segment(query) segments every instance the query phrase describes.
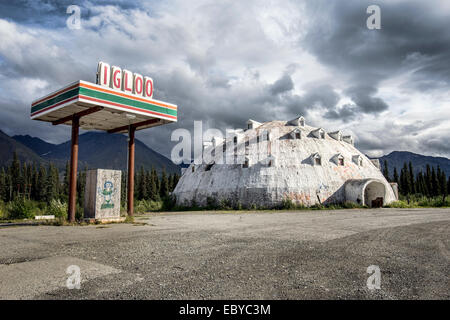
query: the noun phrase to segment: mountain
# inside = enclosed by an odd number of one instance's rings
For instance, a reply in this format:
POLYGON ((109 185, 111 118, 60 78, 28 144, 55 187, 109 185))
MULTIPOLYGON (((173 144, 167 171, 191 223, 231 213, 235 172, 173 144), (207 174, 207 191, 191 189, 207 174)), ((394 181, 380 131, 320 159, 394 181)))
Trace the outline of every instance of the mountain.
MULTIPOLYGON (((128 147, 127 136, 120 134, 112 134, 90 131, 79 136, 79 168, 81 169, 85 167, 109 169, 126 170, 127 166, 127 153, 128 147)), ((48 162, 53 162, 62 170, 65 166, 66 162, 70 160, 70 154, 71 140, 57 145, 48 143, 38 138, 26 136, 15 136, 15 138, 37 153, 48 162)), ((150 169, 153 165, 157 171, 161 172, 164 166, 168 173, 179 173, 180 169, 177 165, 173 164, 171 160, 156 152, 137 139, 135 141, 135 170, 139 170, 142 165, 146 169, 150 169)))
POLYGON ((422 155, 410 152, 402 151, 394 151, 389 154, 379 158, 381 166, 384 167, 384 162, 386 159, 388 166, 388 170, 391 177, 393 175, 394 167, 396 167, 399 175, 405 161, 407 164, 411 161, 415 175, 416 174, 421 171, 424 172, 426 171, 426 165, 429 164, 432 168, 434 165, 435 169, 439 165, 441 169, 445 172, 447 176, 450 176, 450 159, 442 157, 435 157, 422 155))
POLYGON ((11 138, 21 143, 26 146, 32 150, 40 156, 44 155, 50 151, 55 147, 55 144, 53 144, 43 141, 43 140, 36 137, 32 137, 28 135, 16 135, 11 138))
POLYGON ((19 159, 21 163, 25 162, 30 163, 42 163, 46 164, 48 162, 42 158, 31 149, 25 145, 21 143, 10 137, 6 134, 0 130, 0 167, 9 165, 13 159, 14 150, 16 151, 19 159))

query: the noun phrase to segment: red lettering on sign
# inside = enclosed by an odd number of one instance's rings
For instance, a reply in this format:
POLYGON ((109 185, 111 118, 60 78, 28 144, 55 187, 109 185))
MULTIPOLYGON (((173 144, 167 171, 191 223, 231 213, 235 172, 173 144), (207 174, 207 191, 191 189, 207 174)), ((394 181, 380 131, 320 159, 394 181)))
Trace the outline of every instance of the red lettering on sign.
POLYGON ((104 68, 104 80, 103 84, 105 84, 106 86, 107 82, 107 77, 109 69, 108 65, 107 67, 106 65, 104 68))
POLYGON ((152 80, 148 79, 147 81, 146 79, 145 88, 145 92, 147 97, 152 97, 153 91, 153 84, 152 80))
POLYGON ((113 81, 114 85, 116 88, 120 88, 121 83, 121 79, 119 75, 119 77, 117 77, 118 72, 120 74, 121 71, 120 70, 116 70, 114 73, 113 77, 113 81))

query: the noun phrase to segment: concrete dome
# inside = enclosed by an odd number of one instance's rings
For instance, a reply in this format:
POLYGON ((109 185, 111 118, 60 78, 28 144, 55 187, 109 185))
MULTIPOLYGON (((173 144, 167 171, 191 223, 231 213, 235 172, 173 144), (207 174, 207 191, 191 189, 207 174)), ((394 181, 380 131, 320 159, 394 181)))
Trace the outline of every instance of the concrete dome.
POLYGON ((378 204, 386 204, 396 200, 396 194, 377 166, 353 146, 353 137, 345 136, 339 131, 327 133, 324 129, 306 125, 303 116, 289 121, 273 121, 260 124, 254 121, 248 123, 248 130, 237 132, 223 140, 219 138, 205 144, 204 154, 209 153, 215 159, 201 164, 191 164, 182 175, 173 193, 176 197, 177 203, 181 205, 190 205, 194 200, 197 204, 206 205, 208 197, 246 206, 274 206, 289 198, 294 202, 308 206, 316 204, 342 203, 348 201, 370 206, 378 204))

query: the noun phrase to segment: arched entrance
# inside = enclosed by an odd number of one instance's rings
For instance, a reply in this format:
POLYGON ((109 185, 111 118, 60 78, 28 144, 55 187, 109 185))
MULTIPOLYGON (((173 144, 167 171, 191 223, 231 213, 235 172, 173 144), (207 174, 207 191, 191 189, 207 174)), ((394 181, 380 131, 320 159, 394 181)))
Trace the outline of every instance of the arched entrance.
POLYGON ((370 207, 381 207, 384 205, 385 201, 385 192, 386 194, 385 185, 382 183, 377 181, 373 181, 368 183, 365 187, 363 192, 364 194, 364 204, 370 207))

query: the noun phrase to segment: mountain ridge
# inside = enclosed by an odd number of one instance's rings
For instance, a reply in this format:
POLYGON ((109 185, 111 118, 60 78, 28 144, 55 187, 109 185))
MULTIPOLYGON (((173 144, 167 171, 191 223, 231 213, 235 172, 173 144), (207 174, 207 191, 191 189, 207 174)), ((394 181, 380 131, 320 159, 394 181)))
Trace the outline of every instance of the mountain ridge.
MULTIPOLYGON (((19 159, 23 162, 42 163, 46 165, 51 162, 55 164, 59 169, 64 169, 67 161, 70 161, 70 140, 59 144, 55 144, 49 143, 37 137, 32 137, 28 135, 16 135, 11 137, 0 130, 0 147, 2 151, 0 155, 0 167, 7 165, 12 161, 14 149, 18 151, 19 159)), ((109 169, 126 170, 127 166, 127 136, 120 134, 111 134, 100 132, 91 131, 79 135, 79 163, 78 168, 83 169, 84 167, 109 169)), ((135 158, 135 162, 136 170, 140 169, 141 166, 148 170, 153 167, 160 173, 164 167, 168 173, 180 173, 180 167, 176 165, 169 159, 149 147, 137 138, 135 144, 136 151, 135 158)))

